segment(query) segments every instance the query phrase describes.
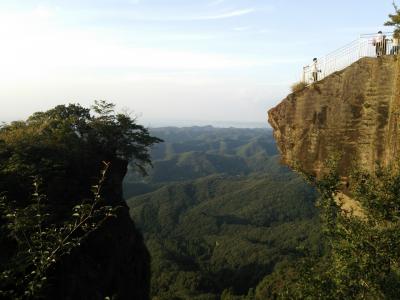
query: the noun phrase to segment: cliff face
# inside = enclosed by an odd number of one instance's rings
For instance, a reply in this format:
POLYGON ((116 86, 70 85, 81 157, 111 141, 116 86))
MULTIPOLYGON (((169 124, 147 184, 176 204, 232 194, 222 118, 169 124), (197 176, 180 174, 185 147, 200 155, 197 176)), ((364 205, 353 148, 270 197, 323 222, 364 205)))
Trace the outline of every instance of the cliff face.
POLYGON ((0 276, 0 298, 5 295, 10 298, 71 299, 149 299, 150 273, 150 258, 141 234, 130 217, 129 210, 122 196, 122 182, 127 170, 128 161, 132 160, 136 163, 146 165, 150 158, 149 147, 160 141, 149 134, 148 130, 127 116, 114 115, 113 104, 99 100, 90 110, 77 104, 61 105, 44 112, 34 112, 28 119, 0 125, 0 276), (107 216, 106 207, 114 207, 116 216, 107 216), (74 207, 83 203, 87 204, 75 212, 74 207), (97 198, 98 187, 101 193, 97 198), (109 166, 106 170, 104 162, 109 166))
POLYGON ((347 177, 353 164, 367 171, 373 171, 379 163, 383 165, 388 165, 398 156, 400 144, 400 64, 395 56, 388 56, 379 58, 364 58, 342 71, 332 74, 323 80, 308 87, 298 92, 292 93, 277 106, 268 112, 269 122, 274 130, 274 135, 284 163, 307 174, 319 177, 326 169, 323 164, 334 155, 338 161, 340 176, 347 177))
POLYGON ((150 256, 144 242, 141 234, 136 228, 129 214, 129 209, 122 196, 122 182, 127 170, 127 161, 113 161, 107 175, 107 179, 103 189, 102 197, 111 205, 118 208, 117 217, 108 219, 96 230, 85 236, 80 246, 74 249, 69 255, 64 255, 49 274, 49 288, 45 292, 45 299, 95 299, 104 300, 106 296, 112 299, 135 299, 142 300, 149 299, 150 283, 150 256))

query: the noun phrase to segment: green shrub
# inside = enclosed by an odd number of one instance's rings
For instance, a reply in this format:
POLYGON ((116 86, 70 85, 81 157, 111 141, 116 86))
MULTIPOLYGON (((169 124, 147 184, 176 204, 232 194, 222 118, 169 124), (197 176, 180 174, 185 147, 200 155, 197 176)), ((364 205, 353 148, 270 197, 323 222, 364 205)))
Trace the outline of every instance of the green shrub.
POLYGON ((335 199, 338 192, 339 177, 331 174, 326 178, 318 183, 322 197, 319 203, 321 210, 321 217, 326 239, 329 246, 328 255, 322 259, 309 260, 303 266, 299 282, 291 288, 292 298, 301 299, 321 299, 322 295, 326 299, 397 299, 400 288, 400 233, 400 171, 393 169, 380 169, 374 174, 369 174, 362 172, 354 172, 351 178, 351 187, 352 197, 362 205, 364 214, 363 218, 352 216, 344 212, 335 199))

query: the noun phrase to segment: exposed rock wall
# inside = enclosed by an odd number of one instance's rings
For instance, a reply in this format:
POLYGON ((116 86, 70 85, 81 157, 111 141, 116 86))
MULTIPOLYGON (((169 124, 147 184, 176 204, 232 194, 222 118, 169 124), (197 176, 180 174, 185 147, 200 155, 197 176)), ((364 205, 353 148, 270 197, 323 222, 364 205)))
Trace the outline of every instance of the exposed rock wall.
POLYGON ((307 174, 319 177, 326 170, 325 163, 330 157, 334 156, 338 159, 339 171, 344 178, 349 175, 352 164, 371 172, 376 168, 377 164, 387 165, 394 161, 399 155, 400 121, 400 65, 395 55, 378 58, 364 58, 342 71, 332 74, 323 80, 290 95, 274 108, 268 112, 270 123, 274 130, 274 135, 284 163, 307 174))
POLYGON ((48 276, 50 281, 49 289, 45 291, 45 299, 73 299, 104 300, 106 296, 112 299, 131 299, 144 300, 149 299, 150 287, 150 255, 145 245, 141 234, 136 228, 129 214, 129 209, 122 196, 122 182, 127 170, 127 161, 113 161, 109 170, 106 175, 107 179, 103 189, 102 197, 108 204, 118 208, 117 217, 106 220, 99 228, 86 236, 79 247, 75 248, 69 255, 65 255, 55 266, 48 276))

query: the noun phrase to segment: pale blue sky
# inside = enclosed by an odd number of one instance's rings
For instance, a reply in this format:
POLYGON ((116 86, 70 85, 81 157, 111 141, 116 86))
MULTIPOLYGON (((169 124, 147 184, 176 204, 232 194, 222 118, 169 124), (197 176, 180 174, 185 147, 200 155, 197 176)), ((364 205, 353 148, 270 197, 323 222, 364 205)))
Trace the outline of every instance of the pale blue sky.
POLYGON ((120 108, 134 111, 146 125, 164 121, 195 120, 202 124, 213 121, 266 122, 266 111, 286 96, 292 83, 298 81, 301 68, 315 56, 321 56, 357 38, 359 34, 375 32, 380 29, 389 30, 381 25, 392 11, 391 0, 338 0, 334 1, 312 0, 195 0, 50 0, 45 1, 23 0, 0 0, 0 122, 23 118, 35 111, 47 109, 62 103, 77 102, 87 105, 95 99, 104 99, 117 103, 120 108))

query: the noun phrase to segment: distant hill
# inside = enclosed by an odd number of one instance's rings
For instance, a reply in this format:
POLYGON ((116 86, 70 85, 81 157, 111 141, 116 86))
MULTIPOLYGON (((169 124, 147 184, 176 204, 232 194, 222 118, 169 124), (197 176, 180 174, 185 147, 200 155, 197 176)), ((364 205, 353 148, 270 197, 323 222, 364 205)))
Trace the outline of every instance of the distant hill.
POLYGON ((319 252, 319 226, 314 205, 316 194, 305 182, 280 164, 270 130, 260 129, 216 129, 211 127, 173 128, 153 129, 151 133, 166 141, 153 150, 154 168, 147 179, 140 183, 132 173, 124 184, 132 196, 127 200, 132 217, 144 234, 146 242, 152 256, 152 292, 155 299, 220 299, 223 293, 245 295, 254 290, 260 282, 278 269, 291 264, 304 255, 304 250, 319 252))
POLYGON ((191 180, 214 174, 247 175, 253 172, 265 171, 269 174, 279 172, 287 169, 278 163, 279 159, 275 143, 272 137, 272 130, 266 129, 243 129, 229 128, 223 129, 207 126, 205 127, 198 127, 178 128, 172 127, 151 129, 151 133, 156 136, 162 138, 165 142, 155 146, 152 151, 153 168, 148 170, 150 175, 144 179, 133 172, 129 172, 125 179, 124 190, 126 198, 146 192, 152 191, 158 188, 159 184, 191 180))

